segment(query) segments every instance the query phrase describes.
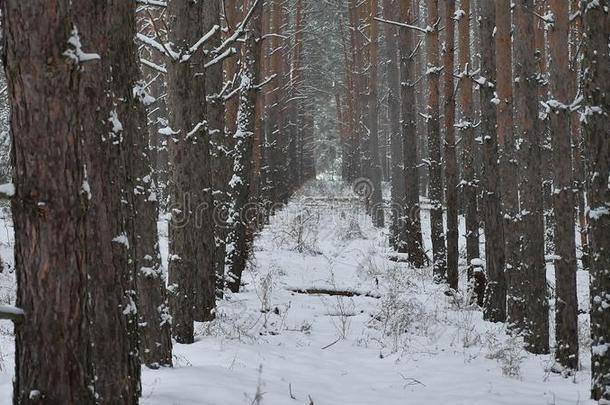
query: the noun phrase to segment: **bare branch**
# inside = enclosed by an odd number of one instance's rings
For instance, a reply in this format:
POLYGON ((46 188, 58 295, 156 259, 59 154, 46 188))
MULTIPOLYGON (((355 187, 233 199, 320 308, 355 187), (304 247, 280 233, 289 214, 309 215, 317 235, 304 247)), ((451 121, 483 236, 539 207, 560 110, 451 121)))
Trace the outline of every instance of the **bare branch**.
POLYGON ((140 61, 143 65, 148 67, 161 73, 166 74, 167 74, 167 71, 165 67, 158 65, 152 62, 142 58, 141 57, 140 61))
POLYGON ((412 25, 384 19, 378 17, 374 17, 375 20, 380 22, 389 24, 394 25, 400 27, 407 28, 419 31, 426 34, 429 32, 427 29, 412 25))

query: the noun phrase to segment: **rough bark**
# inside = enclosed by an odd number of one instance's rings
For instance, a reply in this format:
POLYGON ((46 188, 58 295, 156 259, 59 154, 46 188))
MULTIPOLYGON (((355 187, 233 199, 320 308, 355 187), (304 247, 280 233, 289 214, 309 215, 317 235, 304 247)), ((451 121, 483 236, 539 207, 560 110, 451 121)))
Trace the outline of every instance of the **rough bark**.
POLYGON ((427 0, 427 25, 432 28, 426 34, 427 68, 428 88, 427 123, 428 146, 430 155, 428 164, 430 179, 430 205, 432 252, 432 263, 434 276, 437 280, 442 280, 446 272, 446 252, 443 221, 443 187, 440 120, 439 92, 439 81, 441 70, 439 55, 439 31, 440 23, 438 9, 438 0, 427 0))
POLYGON ((500 176, 502 187, 502 207, 504 215, 504 232, 505 242, 504 247, 506 271, 507 295, 507 318, 510 326, 515 318, 519 319, 518 313, 513 315, 513 309, 519 309, 518 297, 520 293, 513 294, 513 290, 519 288, 520 283, 514 283, 511 274, 519 268, 521 247, 518 226, 519 205, 518 196, 518 177, 514 175, 519 171, 516 156, 513 110, 512 46, 511 37, 512 28, 511 15, 511 0, 498 0, 496 4, 496 71, 497 123, 497 135, 500 148, 500 176))
POLYGON ((506 292, 503 217, 501 211, 500 199, 501 195, 500 176, 498 161, 498 142, 496 129, 495 80, 496 68, 493 37, 495 28, 495 5, 491 2, 484 1, 479 3, 479 26, 481 38, 481 47, 480 52, 481 58, 480 75, 486 82, 480 86, 481 123, 480 127, 483 147, 483 180, 482 184, 484 193, 485 247, 487 282, 484 307, 484 319, 494 322, 503 322, 506 318, 506 292))
MULTIPOLYGON (((420 187, 418 155, 418 138, 416 124, 417 120, 415 86, 415 60, 413 34, 411 30, 402 28, 399 32, 400 70, 401 78, 401 132, 403 144, 404 184, 405 193, 403 210, 405 223, 404 228, 405 236, 401 239, 402 243, 398 247, 399 252, 408 253, 409 263, 415 267, 422 267, 426 261, 426 257, 423 246, 421 227, 419 193, 420 187)), ((400 13, 401 21, 413 23, 413 0, 400 0, 400 13)))
MULTIPOLYGON (((187 62, 172 61, 168 67, 168 106, 171 112, 170 123, 172 133, 169 143, 172 172, 170 184, 171 216, 169 227, 169 261, 170 309, 172 317, 174 338, 180 343, 190 343, 194 342, 193 325, 197 313, 195 305, 202 302, 196 296, 203 293, 207 303, 205 308, 207 319, 212 318, 215 298, 215 278, 212 253, 214 248, 213 236, 209 232, 212 226, 211 194, 205 191, 211 189, 209 146, 209 130, 204 124, 207 119, 205 60, 203 52, 195 52, 187 62)), ((219 6, 216 1, 195 3, 172 0, 168 6, 170 39, 178 49, 187 49, 209 31, 219 12, 219 6)))
POLYGON ((602 403, 610 401, 610 276, 610 205, 610 189, 608 188, 610 161, 610 125, 608 119, 610 108, 610 57, 608 49, 608 34, 610 27, 607 10, 610 5, 607 0, 594 3, 589 2, 584 15, 584 29, 585 45, 583 61, 583 86, 584 106, 583 129, 586 145, 586 153, 588 164, 587 179, 588 185, 590 253, 590 289, 591 305, 590 309, 592 348, 591 366, 592 374, 592 398, 602 403))
MULTIPOLYGON (((398 49, 397 45, 398 37, 398 29, 394 26, 390 24, 384 24, 384 31, 386 39, 387 83, 388 114, 390 135, 390 143, 391 199, 393 207, 393 215, 390 227, 391 235, 391 246, 397 247, 400 240, 401 235, 405 235, 402 231, 403 223, 402 201, 404 197, 404 169, 402 143, 400 128, 400 81, 398 59, 398 49)), ((397 0, 385 0, 383 6, 384 18, 388 20, 393 19, 398 5, 397 0)))
POLYGON ((260 78, 258 65, 260 60, 261 50, 261 40, 262 2, 259 0, 248 24, 248 28, 241 55, 242 65, 240 75, 240 91, 239 106, 237 114, 237 127, 234 136, 235 145, 234 150, 233 177, 230 182, 231 203, 229 213, 229 222, 230 228, 227 240, 227 266, 230 278, 229 287, 233 292, 237 292, 240 286, 242 273, 245 267, 249 251, 248 246, 247 229, 250 223, 246 209, 250 199, 251 183, 253 178, 252 167, 256 110, 257 91, 256 86, 260 78))
MULTIPOLYGON (((210 157, 213 226, 205 231, 210 234, 205 236, 206 240, 213 240, 213 268, 216 284, 220 284, 224 278, 226 229, 225 222, 227 210, 229 182, 232 174, 231 167, 232 160, 229 154, 232 144, 230 137, 225 132, 225 103, 223 99, 217 96, 221 93, 224 85, 223 74, 223 63, 216 63, 205 70, 205 87, 208 95, 206 108, 209 139, 210 157)), ((195 320, 201 321, 209 320, 210 304, 213 308, 213 301, 208 297, 209 290, 207 269, 201 267, 202 272, 199 277, 199 282, 203 281, 203 288, 204 294, 197 294, 199 300, 196 305, 195 320)), ((205 26, 208 30, 214 25, 220 25, 220 6, 221 0, 208 1, 210 13, 205 26)), ((209 40, 207 47, 213 48, 221 44, 221 36, 219 32, 209 40)), ((214 290, 216 295, 221 295, 223 287, 219 285, 220 288, 214 290)), ((229 58, 229 62, 236 63, 233 58, 229 58)))
MULTIPOLYGON (((534 0, 517 0, 515 10, 514 52, 515 66, 515 87, 516 103, 519 107, 516 114, 517 140, 519 144, 521 213, 519 226, 522 240, 522 262, 518 269, 511 269, 512 285, 519 284, 518 291, 514 291, 511 298, 522 305, 520 311, 523 324, 523 332, 527 350, 539 354, 549 352, 549 338, 548 305, 545 270, 544 245, 544 228, 541 165, 541 150, 540 141, 542 130, 538 118, 538 93, 537 74, 535 64, 535 21, 532 13, 534 0), (524 294, 517 297, 515 293, 524 294)), ((518 324, 518 319, 512 319, 518 324)))
MULTIPOLYGON (((474 276, 474 267, 471 261, 479 259, 479 231, 477 194, 478 184, 476 180, 474 163, 477 155, 475 142, 473 92, 473 85, 471 76, 473 71, 470 51, 471 33, 471 13, 470 0, 460 0, 460 7, 463 13, 458 23, 459 50, 460 90, 460 98, 461 116, 458 127, 462 145, 462 177, 461 186, 463 197, 465 216, 466 238, 466 252, 468 268, 468 278, 474 289, 478 290, 483 288, 476 288, 476 280, 474 276)), ((478 305, 483 305, 483 296, 477 296, 478 305)))
POLYGON ((455 0, 446 0, 445 19, 445 45, 443 49, 444 81, 444 112, 445 116, 444 125, 445 136, 444 141, 445 173, 445 191, 447 210, 446 218, 447 264, 446 279, 451 289, 458 290, 458 261, 459 257, 458 242, 458 174, 456 150, 455 123, 455 109, 456 109, 454 72, 455 68, 455 0))
MULTIPOLYGON (((570 122, 572 141, 572 152, 574 171, 573 175, 575 184, 575 196, 577 203, 579 232, 581 259, 583 268, 588 268, 588 237, 587 230, 588 226, 586 216, 586 204, 584 142, 582 131, 582 126, 580 120, 580 114, 577 109, 571 112, 570 122)), ((570 68, 571 98, 575 99, 582 94, 581 77, 581 64, 580 59, 582 55, 581 43, 582 39, 582 15, 580 12, 580 0, 570 0, 570 14, 571 18, 570 31, 570 41, 569 50, 570 68)))
MULTIPOLYGON (((67 0, 50 5, 45 2, 24 2, 16 0, 2 2, 2 19, 4 47, 4 62, 11 108, 12 157, 16 193, 11 204, 15 233, 15 262, 17 281, 17 306, 25 311, 26 317, 15 329, 16 352, 15 357, 14 404, 44 403, 54 405, 69 403, 94 404, 95 400, 89 388, 92 378, 89 362, 88 318, 86 312, 87 286, 86 247, 86 221, 88 197, 82 187, 86 179, 85 169, 86 159, 82 143, 87 134, 78 123, 98 118, 96 110, 99 105, 93 102, 77 107, 76 102, 85 84, 94 79, 100 65, 100 60, 88 62, 87 69, 81 69, 64 55, 75 23, 74 12, 67 0)), ((90 42, 85 44, 84 51, 98 52, 102 44, 90 42)), ((90 13, 91 25, 97 15, 90 13)), ((100 88, 92 88, 93 93, 101 93, 100 88)))
POLYGON ((550 109, 550 125, 552 138, 554 170, 553 189, 553 207, 555 218, 555 254, 556 302, 555 309, 556 331, 556 360, 565 367, 575 370, 578 368, 578 306, 576 284, 576 273, 577 269, 575 239, 575 219, 571 152, 570 111, 568 106, 571 102, 569 89, 565 85, 569 80, 569 4, 564 0, 550 0, 550 10, 554 16, 554 24, 548 31, 550 54, 550 97, 547 103, 550 109))
POLYGON ((111 27, 113 50, 111 57, 114 93, 117 101, 116 109, 123 128, 122 136, 125 143, 132 148, 132 153, 126 154, 129 158, 132 195, 133 213, 129 221, 128 237, 132 244, 136 276, 135 280, 137 288, 137 323, 139 327, 139 352, 142 362, 151 368, 172 364, 169 312, 165 282, 158 242, 157 222, 158 218, 158 204, 157 191, 152 170, 146 107, 153 101, 145 89, 145 83, 139 81, 140 75, 137 50, 133 39, 136 33, 135 4, 128 2, 120 2, 111 27))
POLYGON ((379 148, 379 117, 378 86, 379 40, 378 42, 379 30, 378 24, 373 18, 377 16, 378 8, 378 0, 368 0, 368 9, 367 24, 369 28, 369 42, 368 46, 369 56, 369 81, 369 93, 367 125, 369 136, 370 169, 369 176, 373 186, 373 191, 371 200, 372 208, 371 213, 374 226, 381 228, 384 226, 384 212, 382 206, 383 202, 382 197, 382 173, 379 148))

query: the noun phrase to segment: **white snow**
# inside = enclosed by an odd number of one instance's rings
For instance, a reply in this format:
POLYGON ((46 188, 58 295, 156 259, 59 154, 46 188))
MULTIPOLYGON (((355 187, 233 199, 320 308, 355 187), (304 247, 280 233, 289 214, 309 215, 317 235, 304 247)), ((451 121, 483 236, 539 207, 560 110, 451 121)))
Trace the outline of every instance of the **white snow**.
POLYGON ((129 242, 128 238, 126 234, 122 234, 113 238, 112 241, 116 243, 122 244, 127 248, 129 248, 129 242))
MULTIPOLYGON (((360 202, 341 184, 323 182, 307 189, 276 214, 255 241, 253 261, 244 275, 245 286, 240 294, 230 294, 219 302, 216 321, 196 324, 196 343, 189 345, 174 344, 174 367, 155 370, 143 368, 141 405, 249 405, 253 404, 270 405, 310 404, 321 405, 429 405, 446 404, 469 405, 594 405, 589 399, 589 349, 584 345, 580 352, 583 369, 568 379, 551 372, 554 363, 550 355, 533 356, 521 349, 521 340, 508 337, 504 325, 485 322, 479 309, 471 307, 466 296, 447 297, 444 287, 433 283, 431 269, 417 269, 387 259, 394 254, 388 247, 388 231, 375 229, 360 202), (347 297, 296 293, 289 290, 314 288, 352 291, 380 297, 360 296, 347 297), (298 227, 297 216, 313 218, 303 230, 307 231, 309 248, 299 253, 293 238, 298 227), (359 227, 360 232, 351 232, 350 224, 359 227)), ((14 347, 11 321, 0 321, 0 348, 3 356, 0 371, 0 403, 11 403, 14 347)), ((10 221, 5 219, 0 227, 0 253, 9 258, 11 240, 10 221)), ((588 273, 578 271, 580 309, 588 309, 588 273)), ((14 278, 0 272, 0 299, 9 290, 9 302, 14 302, 14 278)), ((430 249, 429 205, 422 200, 423 235, 426 249, 430 249)), ((167 214, 159 224, 163 264, 167 264, 167 214)), ((158 308, 161 322, 172 322, 165 305, 158 308)), ((460 283, 465 286, 467 263, 460 260, 460 283)), ((460 248, 465 248, 464 221, 460 217, 460 248)), ((552 264, 547 264, 549 285, 554 286, 552 264)), ((581 315, 580 322, 585 335, 587 315, 581 315)), ((600 352, 608 347, 595 347, 600 352)))
POLYGON ((14 196, 15 192, 15 187, 13 183, 6 183, 0 185, 0 194, 7 196, 5 197, 10 197, 14 196))
POLYGON ((81 42, 77 27, 73 26, 71 33, 71 35, 67 41, 71 49, 64 51, 63 55, 67 57, 72 60, 76 65, 82 62, 86 62, 100 59, 100 55, 96 53, 87 53, 83 51, 81 42))
MULTIPOLYGON (((559 405, 588 404, 589 374, 587 368, 569 380, 547 371, 553 363, 551 357, 529 355, 519 347, 521 342, 509 339, 503 326, 484 322, 480 310, 467 307, 444 295, 444 289, 433 282, 430 269, 419 270, 387 260, 393 253, 387 246, 387 230, 376 230, 358 200, 340 201, 334 190, 335 184, 296 198, 282 211, 277 214, 255 242, 253 264, 244 275, 245 285, 241 293, 230 295, 219 303, 215 322, 197 324, 197 343, 190 345, 174 345, 175 365, 173 369, 143 370, 143 405, 189 404, 196 405, 253 404, 258 392, 264 405, 310 404, 310 397, 314 404, 397 405, 458 404, 479 405, 512 404, 535 405, 554 404, 559 405), (315 218, 309 230, 315 248, 299 254, 291 237, 296 217, 307 212, 315 218), (345 290, 381 295, 380 299, 364 296, 346 297, 300 294, 289 290, 311 288, 345 290), (350 240, 347 224, 353 217, 365 238, 350 240)), ((424 241, 429 239, 429 213, 423 209, 424 241)), ((465 283, 466 263, 461 261, 461 283, 465 283)), ((587 365, 587 349, 583 348, 583 364, 587 365)), ((162 240, 162 251, 166 254, 166 241, 162 240)), ((479 259, 473 264, 482 265, 484 261, 479 259)))

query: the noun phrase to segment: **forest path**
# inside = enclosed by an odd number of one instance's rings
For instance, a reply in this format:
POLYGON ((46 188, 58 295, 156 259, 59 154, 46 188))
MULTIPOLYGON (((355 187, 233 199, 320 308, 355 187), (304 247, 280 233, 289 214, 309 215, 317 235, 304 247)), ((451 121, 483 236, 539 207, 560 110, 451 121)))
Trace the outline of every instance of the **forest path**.
MULTIPOLYGON (((416 270, 390 260, 386 229, 376 230, 349 188, 340 182, 318 181, 304 188, 282 211, 277 213, 256 240, 252 264, 244 277, 246 284, 242 291, 220 302, 216 322, 197 325, 198 338, 194 345, 175 345, 175 368, 143 372, 143 405, 228 405, 247 404, 383 405, 468 404, 574 405, 588 403, 589 374, 581 371, 570 380, 544 371, 552 364, 548 356, 532 356, 523 351, 518 340, 508 339, 503 326, 484 322, 480 310, 467 307, 468 298, 446 298, 442 287, 433 283, 430 269, 416 270), (361 294, 353 296, 297 293, 293 291, 332 290, 361 294)), ((429 220, 423 211, 424 237, 428 241, 429 220)))

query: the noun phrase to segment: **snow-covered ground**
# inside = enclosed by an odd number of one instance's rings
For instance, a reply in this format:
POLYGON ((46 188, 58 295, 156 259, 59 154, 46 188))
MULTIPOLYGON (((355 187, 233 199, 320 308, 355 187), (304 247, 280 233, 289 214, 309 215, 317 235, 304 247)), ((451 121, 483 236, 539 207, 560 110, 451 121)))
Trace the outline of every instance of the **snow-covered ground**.
MULTIPOLYGON (((351 191, 340 184, 324 181, 309 186, 276 215, 256 240, 253 259, 245 275, 243 292, 231 295, 219 303, 217 319, 210 323, 197 325, 197 341, 191 345, 174 345, 175 367, 158 370, 143 369, 143 405, 313 404, 318 405, 468 404, 573 405, 590 403, 587 347, 582 350, 583 370, 568 378, 549 372, 553 363, 550 356, 534 356, 523 351, 519 339, 507 337, 503 325, 483 322, 481 310, 468 306, 468 297, 447 297, 442 286, 433 283, 430 269, 417 270, 391 260, 386 231, 373 228, 361 204, 353 199, 351 191), (346 296, 323 294, 317 290, 341 291, 346 296)), ((2 323, 0 340, 0 404, 10 403, 14 351, 9 324, 2 323)), ((586 273, 580 273, 579 280, 583 306, 586 310, 586 273)), ((423 211, 424 237, 428 241, 429 218, 423 211)), ((586 318, 583 314, 582 342, 587 343, 586 318)), ((166 254, 165 226, 161 228, 162 250, 166 254)), ((5 252, 9 236, 2 236, 0 248, 5 252)))

